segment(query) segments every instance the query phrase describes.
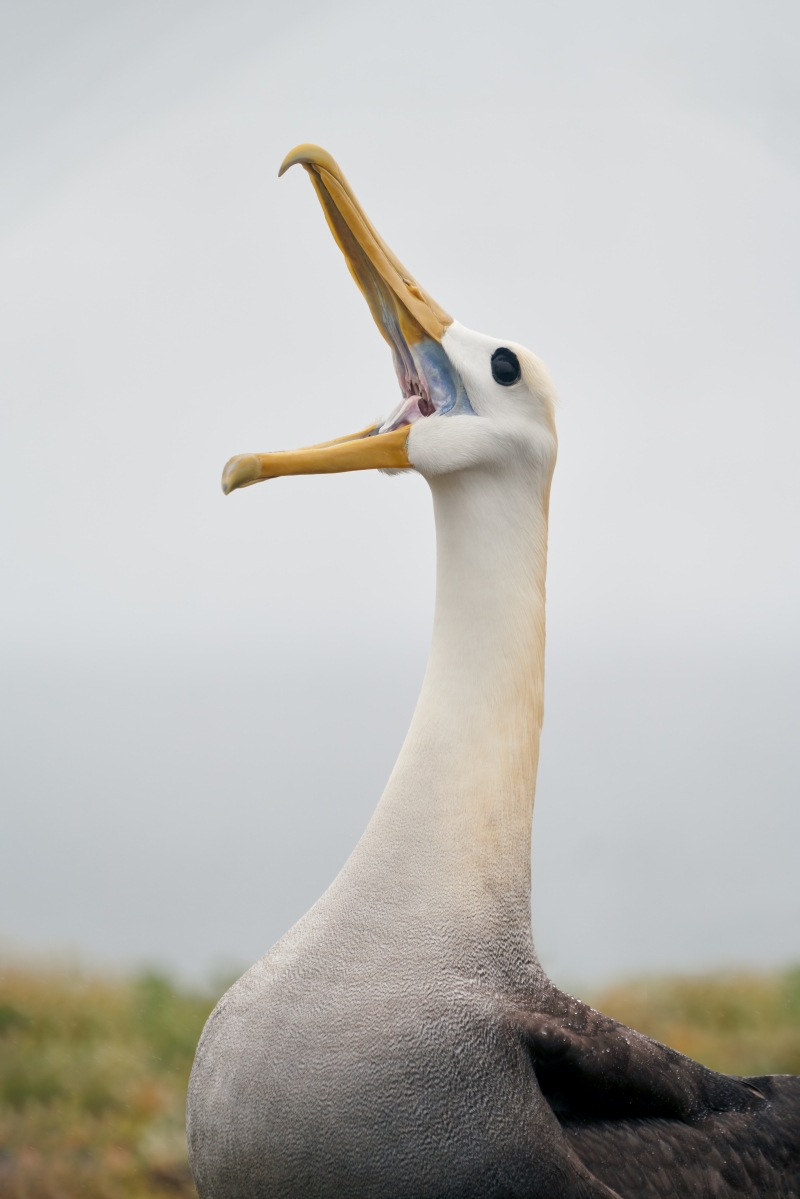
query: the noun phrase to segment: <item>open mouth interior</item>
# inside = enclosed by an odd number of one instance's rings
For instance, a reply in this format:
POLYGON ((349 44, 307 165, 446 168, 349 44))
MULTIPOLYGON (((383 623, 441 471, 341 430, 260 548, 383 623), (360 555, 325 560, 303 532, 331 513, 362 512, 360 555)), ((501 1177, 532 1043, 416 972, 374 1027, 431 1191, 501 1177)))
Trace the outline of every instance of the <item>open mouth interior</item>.
POLYGON ((427 337, 411 345, 406 342, 399 328, 391 326, 388 321, 383 327, 389 335, 384 334, 392 349, 395 370, 403 397, 381 426, 379 432, 387 432, 430 416, 450 414, 457 411, 472 412, 462 381, 452 366, 442 346, 434 340, 427 337))
POLYGON ((405 338, 398 322, 390 320, 394 313, 386 312, 387 319, 381 322, 381 329, 392 350, 395 368, 403 397, 400 403, 385 420, 379 431, 386 432, 429 416, 463 413, 474 414, 461 378, 452 365, 441 343, 425 335, 419 340, 410 344, 405 338))
MULTIPOLYGON (((397 309, 398 300, 377 275, 359 247, 362 260, 360 268, 371 276, 371 288, 379 302, 379 315, 376 322, 391 349, 396 374, 402 395, 401 401, 392 411, 379 428, 379 433, 388 432, 434 414, 437 410, 424 370, 420 369, 410 346, 401 329, 397 309)), ((405 313, 407 323, 409 314, 405 313)))

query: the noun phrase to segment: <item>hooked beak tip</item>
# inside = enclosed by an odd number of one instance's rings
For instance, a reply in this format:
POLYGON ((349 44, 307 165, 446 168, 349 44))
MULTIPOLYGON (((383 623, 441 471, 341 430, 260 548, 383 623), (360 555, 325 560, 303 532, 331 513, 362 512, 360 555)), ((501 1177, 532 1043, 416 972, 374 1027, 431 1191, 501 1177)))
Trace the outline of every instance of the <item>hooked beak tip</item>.
POLYGON ((261 478, 261 462, 256 455, 237 455, 228 461, 223 470, 221 483, 222 491, 226 495, 239 488, 258 482, 261 478))
POLYGON ((320 146, 310 143, 304 143, 297 146, 287 154, 282 163, 278 173, 278 177, 282 176, 290 167, 298 163, 310 168, 324 169, 341 181, 341 172, 338 165, 331 155, 320 146))

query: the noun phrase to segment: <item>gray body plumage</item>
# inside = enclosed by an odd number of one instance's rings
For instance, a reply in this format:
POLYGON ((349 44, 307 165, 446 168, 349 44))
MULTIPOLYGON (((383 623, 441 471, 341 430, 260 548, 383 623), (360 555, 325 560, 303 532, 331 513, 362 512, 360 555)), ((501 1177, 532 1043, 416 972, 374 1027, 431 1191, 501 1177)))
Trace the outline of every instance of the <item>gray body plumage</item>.
POLYGON ((335 1199, 554 1199, 620 1196, 629 1199, 758 1196, 789 1199, 800 1194, 800 1078, 736 1080, 716 1074, 593 1011, 553 988, 526 946, 509 941, 479 959, 447 931, 402 927, 390 940, 366 903, 355 931, 347 897, 334 889, 224 996, 208 1023, 198 1050, 189 1097, 189 1146, 200 1199, 335 1199))
POLYGON ((448 1196, 562 1193, 566 1177, 554 1148, 559 1125, 537 1086, 529 1052, 512 1013, 541 994, 546 982, 529 955, 517 959, 513 979, 484 959, 479 970, 472 954, 445 929, 418 929, 398 922, 393 938, 365 904, 356 930, 345 898, 333 892, 228 992, 210 1020, 198 1051, 191 1089, 189 1135, 199 1194, 220 1199, 236 1196, 448 1196), (541 1189, 549 1175, 555 1189, 541 1189))

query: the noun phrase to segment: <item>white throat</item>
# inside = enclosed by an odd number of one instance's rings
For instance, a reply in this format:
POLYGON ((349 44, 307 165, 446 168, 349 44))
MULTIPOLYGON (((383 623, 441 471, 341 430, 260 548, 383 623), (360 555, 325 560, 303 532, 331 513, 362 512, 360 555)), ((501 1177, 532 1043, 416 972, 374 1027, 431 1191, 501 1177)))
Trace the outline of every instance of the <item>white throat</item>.
POLYGON ((448 938, 456 927, 478 954, 504 938, 511 958, 519 961, 521 943, 530 944, 530 838, 543 703, 547 513, 551 469, 535 473, 522 455, 508 463, 452 472, 431 478, 437 532, 437 593, 431 653, 419 701, 404 745, 375 815, 337 883, 384 907, 388 919, 426 926, 426 935, 448 938))

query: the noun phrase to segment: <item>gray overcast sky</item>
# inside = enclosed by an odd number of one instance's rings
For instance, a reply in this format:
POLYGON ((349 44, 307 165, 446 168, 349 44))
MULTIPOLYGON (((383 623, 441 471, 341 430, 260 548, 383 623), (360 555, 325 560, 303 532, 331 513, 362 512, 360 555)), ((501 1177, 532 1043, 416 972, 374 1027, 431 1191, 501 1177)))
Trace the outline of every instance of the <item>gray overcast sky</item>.
POLYGON ((797 444, 800 437, 800 11, 794 3, 498 3, 314 4, 6 0, 0 4, 0 472, 3 562, 0 931, 19 946, 78 948, 93 958, 125 964, 155 960, 199 977, 216 964, 249 964, 318 896, 343 862, 374 806, 405 731, 424 667, 433 601, 433 526, 423 481, 366 475, 282 481, 222 499, 218 474, 232 452, 292 446, 354 429, 393 406, 397 394, 390 359, 300 170, 276 180, 280 159, 297 141, 316 140, 336 155, 377 227, 434 296, 465 325, 524 342, 545 359, 559 387, 561 448, 552 501, 547 715, 535 828, 534 915, 541 955, 562 983, 637 971, 800 960, 798 716, 800 683, 797 444))

